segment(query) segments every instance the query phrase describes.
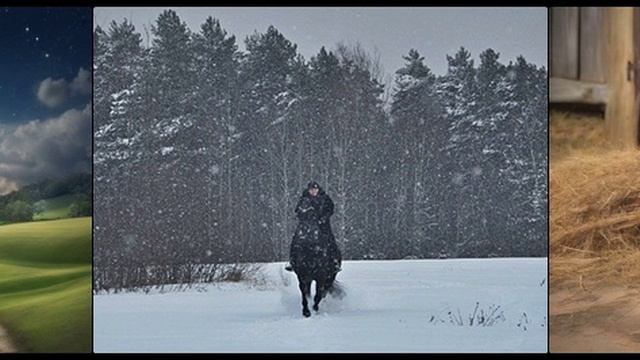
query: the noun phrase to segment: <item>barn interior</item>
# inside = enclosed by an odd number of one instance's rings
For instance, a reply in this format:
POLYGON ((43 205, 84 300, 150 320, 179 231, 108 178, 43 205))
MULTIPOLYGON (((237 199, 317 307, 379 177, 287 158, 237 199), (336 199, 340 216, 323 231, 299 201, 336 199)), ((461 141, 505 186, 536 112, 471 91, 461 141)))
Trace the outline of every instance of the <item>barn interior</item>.
POLYGON ((566 7, 550 9, 550 68, 549 161, 550 299, 550 352, 620 352, 640 350, 640 333, 636 325, 640 319, 640 311, 634 303, 639 294, 640 266, 640 153, 638 149, 638 92, 640 80, 638 76, 640 29, 640 13, 637 8, 609 8, 566 7))

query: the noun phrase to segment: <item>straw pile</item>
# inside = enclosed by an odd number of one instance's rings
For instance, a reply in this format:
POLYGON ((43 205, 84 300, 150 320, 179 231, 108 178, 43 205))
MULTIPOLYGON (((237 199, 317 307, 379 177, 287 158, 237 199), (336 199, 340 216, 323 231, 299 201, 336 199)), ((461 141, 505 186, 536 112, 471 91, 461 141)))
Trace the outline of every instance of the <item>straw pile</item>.
POLYGON ((566 280, 583 284, 583 281, 603 281, 628 284, 639 283, 640 277, 640 150, 620 151, 608 149, 602 138, 585 136, 585 122, 576 127, 583 141, 572 139, 573 145, 567 147, 568 139, 559 139, 553 125, 550 132, 552 144, 557 141, 566 145, 552 147, 549 179, 550 213, 550 274, 555 282, 566 280), (586 140, 592 141, 592 145, 584 146, 586 140), (552 154, 560 149, 565 152, 552 154))
POLYGON ((606 142, 604 132, 604 120, 600 117, 596 115, 568 113, 566 112, 552 112, 550 115, 550 153, 552 161, 561 159, 566 156, 576 152, 587 153, 593 153, 600 152, 610 146, 606 142))

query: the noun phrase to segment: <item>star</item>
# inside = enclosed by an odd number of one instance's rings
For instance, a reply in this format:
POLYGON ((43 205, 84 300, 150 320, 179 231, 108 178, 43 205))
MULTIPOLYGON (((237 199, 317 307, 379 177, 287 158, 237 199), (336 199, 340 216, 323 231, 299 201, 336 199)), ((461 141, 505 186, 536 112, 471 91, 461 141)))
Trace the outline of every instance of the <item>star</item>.
POLYGON ((50 54, 49 53, 45 53, 44 56, 45 58, 49 58, 50 56, 50 54))
POLYGON ((25 29, 25 32, 29 32, 30 30, 31 29, 27 26, 25 29))
POLYGON ((36 43, 38 40, 39 42, 39 38, 37 35, 35 38, 36 43))

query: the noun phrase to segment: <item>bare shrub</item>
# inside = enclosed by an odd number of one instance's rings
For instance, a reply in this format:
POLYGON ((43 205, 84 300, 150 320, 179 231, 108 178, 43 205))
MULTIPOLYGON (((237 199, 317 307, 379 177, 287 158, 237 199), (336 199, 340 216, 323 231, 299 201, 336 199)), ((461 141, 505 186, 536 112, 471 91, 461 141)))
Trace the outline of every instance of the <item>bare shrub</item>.
POLYGON ((160 265, 149 265, 139 264, 126 266, 94 267, 94 293, 100 293, 104 292, 139 291, 148 292, 152 290, 169 291, 179 291, 196 288, 208 283, 227 282, 260 281, 259 274, 261 266, 257 264, 247 263, 239 263, 237 264, 182 264, 160 265))
POLYGON ((470 326, 489 327, 506 320, 504 313, 500 305, 496 305, 492 304, 487 307, 481 307, 479 302, 476 302, 474 309, 466 315, 462 314, 459 308, 455 310, 448 309, 445 315, 431 315, 428 323, 435 324, 444 323, 459 326, 470 326))

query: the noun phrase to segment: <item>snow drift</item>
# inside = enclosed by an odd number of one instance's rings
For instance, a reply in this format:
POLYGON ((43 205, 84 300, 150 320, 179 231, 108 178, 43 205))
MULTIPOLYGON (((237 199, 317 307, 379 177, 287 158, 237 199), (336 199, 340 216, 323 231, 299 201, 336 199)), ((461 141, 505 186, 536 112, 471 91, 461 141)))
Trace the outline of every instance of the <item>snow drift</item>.
POLYGON ((508 259, 407 260, 391 261, 345 261, 338 278, 346 294, 342 300, 329 296, 321 303, 319 312, 306 319, 301 316, 301 300, 295 275, 282 271, 283 263, 270 263, 263 266, 263 278, 253 283, 227 283, 206 286, 186 292, 127 293, 94 296, 94 350, 99 352, 547 352, 547 262, 545 258, 508 259), (486 314, 484 321, 467 322, 475 310, 486 314), (490 317, 489 310, 499 308, 490 317))

